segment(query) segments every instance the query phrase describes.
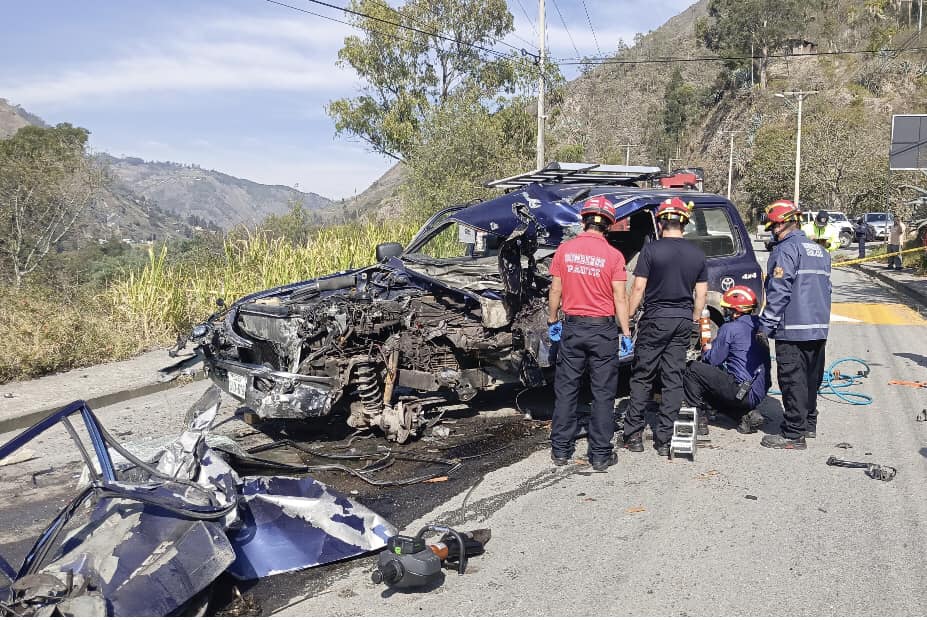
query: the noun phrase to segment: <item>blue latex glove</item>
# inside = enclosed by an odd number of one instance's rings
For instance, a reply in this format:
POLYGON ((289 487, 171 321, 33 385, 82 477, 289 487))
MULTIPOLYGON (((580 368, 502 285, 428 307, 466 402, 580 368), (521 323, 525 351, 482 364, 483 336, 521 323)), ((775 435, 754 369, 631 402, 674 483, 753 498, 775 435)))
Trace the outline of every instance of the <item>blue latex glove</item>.
POLYGON ((627 357, 633 355, 634 351, 634 344, 632 339, 625 335, 620 336, 620 341, 619 358, 627 357))
POLYGON ((548 329, 549 337, 552 342, 558 342, 561 340, 562 328, 562 321, 556 321, 558 322, 549 325, 548 329))

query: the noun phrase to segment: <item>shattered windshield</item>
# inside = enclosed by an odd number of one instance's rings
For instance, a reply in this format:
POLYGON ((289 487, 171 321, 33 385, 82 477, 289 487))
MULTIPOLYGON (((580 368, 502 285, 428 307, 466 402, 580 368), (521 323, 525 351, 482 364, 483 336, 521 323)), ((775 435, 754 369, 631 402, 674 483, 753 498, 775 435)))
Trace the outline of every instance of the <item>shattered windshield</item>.
POLYGON ((472 227, 455 222, 449 222, 422 241, 405 256, 413 260, 422 259, 440 260, 466 258, 479 258, 497 254, 501 238, 479 231, 472 227))

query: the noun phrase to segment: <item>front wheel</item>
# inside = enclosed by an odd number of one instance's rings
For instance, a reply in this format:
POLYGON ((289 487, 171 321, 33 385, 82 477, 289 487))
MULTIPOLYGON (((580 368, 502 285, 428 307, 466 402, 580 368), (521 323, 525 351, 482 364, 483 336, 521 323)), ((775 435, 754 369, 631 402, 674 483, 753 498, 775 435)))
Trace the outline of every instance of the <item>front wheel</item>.
POLYGON ((840 233, 840 245, 841 249, 845 249, 849 247, 853 240, 851 235, 846 232, 840 233))

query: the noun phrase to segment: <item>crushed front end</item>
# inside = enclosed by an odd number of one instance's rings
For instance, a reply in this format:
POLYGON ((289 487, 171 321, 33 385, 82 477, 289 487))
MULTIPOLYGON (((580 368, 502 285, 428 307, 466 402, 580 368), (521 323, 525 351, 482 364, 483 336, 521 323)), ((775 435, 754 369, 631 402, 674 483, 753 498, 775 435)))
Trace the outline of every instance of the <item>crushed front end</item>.
MULTIPOLYGON (((412 250, 373 266, 274 289, 245 297, 193 330, 192 338, 213 380, 262 419, 303 419, 329 415, 334 410, 345 410, 348 424, 356 428, 378 427, 392 440, 403 442, 422 428, 428 408, 445 401, 468 401, 481 391, 505 383, 542 384, 540 369, 547 348, 545 314, 548 279, 537 274, 535 237, 523 226, 464 255, 441 260, 412 250)), ((432 239, 453 220, 446 218, 424 234, 425 241, 432 239)))

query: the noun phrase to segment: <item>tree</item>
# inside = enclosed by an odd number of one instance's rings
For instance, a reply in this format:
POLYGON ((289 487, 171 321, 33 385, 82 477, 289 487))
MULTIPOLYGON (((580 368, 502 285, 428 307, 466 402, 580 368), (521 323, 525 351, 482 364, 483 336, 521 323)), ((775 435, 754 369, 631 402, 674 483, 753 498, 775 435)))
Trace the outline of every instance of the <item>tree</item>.
POLYGON ((22 128, 11 138, 0 140, 0 256, 16 287, 39 266, 48 253, 71 231, 83 212, 92 204, 103 184, 104 176, 103 169, 84 152, 89 134, 87 130, 64 123, 51 128, 29 126, 22 128))
MULTIPOLYGON (((759 82, 764 90, 767 84, 767 71, 770 55, 778 50, 787 38, 798 36, 805 17, 805 3, 800 0, 710 0, 708 6, 708 18, 701 18, 696 26, 696 36, 700 43, 710 50, 718 52, 722 56, 740 57, 758 55, 759 82)), ((735 69, 745 65, 744 61, 734 60, 726 63, 729 69, 735 69)))
POLYGON ((424 120, 421 133, 411 148, 409 172, 401 190, 405 212, 414 219, 422 220, 442 208, 476 199, 486 199, 498 193, 482 185, 486 180, 520 172, 533 167, 535 130, 535 121, 527 100, 518 98, 494 111, 489 110, 475 93, 460 92, 435 108, 424 120))
MULTIPOLYGON (((886 196, 888 143, 879 136, 888 136, 888 131, 872 131, 873 119, 868 117, 860 104, 838 109, 822 104, 811 109, 803 122, 801 176, 800 182, 801 201, 806 208, 842 211, 851 216, 869 210, 882 210, 886 196)), ((794 116, 790 122, 782 121, 764 126, 757 132, 752 157, 744 176, 744 186, 755 209, 767 205, 777 199, 792 197, 794 189, 795 139, 794 116)))
POLYGON ((295 192, 288 201, 289 211, 284 214, 273 214, 266 217, 259 228, 274 238, 282 238, 292 245, 305 245, 319 226, 317 219, 304 205, 304 197, 295 192))
POLYGON ((802 169, 802 193, 826 208, 854 215, 870 209, 877 210, 885 201, 888 143, 883 137, 889 135, 888 122, 882 118, 883 131, 875 131, 873 119, 868 118, 860 104, 844 108, 815 110, 807 119, 808 150, 803 147, 802 169), (810 192, 804 190, 807 182, 810 192))
POLYGON ((396 10, 381 0, 350 0, 349 9, 370 16, 353 18, 354 24, 366 33, 347 37, 339 54, 339 64, 353 68, 364 83, 359 96, 331 101, 327 112, 334 118, 338 134, 352 134, 367 142, 372 150, 405 162, 418 136, 421 124, 435 106, 441 106, 457 90, 475 89, 489 97, 501 90, 515 91, 528 66, 526 61, 505 59, 486 51, 498 40, 513 30, 513 19, 504 0, 409 0, 396 10))
POLYGON ((682 133, 688 124, 693 108, 693 100, 695 96, 695 89, 684 82, 680 69, 676 67, 671 75, 664 94, 664 104, 663 123, 665 132, 674 144, 678 142, 682 133))

